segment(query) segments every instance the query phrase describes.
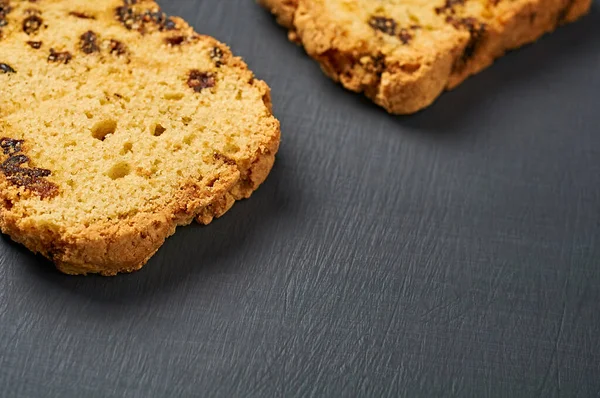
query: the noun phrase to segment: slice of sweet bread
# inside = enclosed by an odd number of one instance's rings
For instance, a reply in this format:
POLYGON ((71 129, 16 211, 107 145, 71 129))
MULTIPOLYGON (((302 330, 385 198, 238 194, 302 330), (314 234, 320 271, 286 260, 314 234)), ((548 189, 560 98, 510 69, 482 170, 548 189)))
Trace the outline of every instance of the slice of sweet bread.
POLYGON ((444 90, 453 88, 470 76, 489 66, 507 51, 534 41, 544 34, 565 23, 574 21, 589 10, 592 0, 257 0, 276 15, 279 22, 290 30, 290 38, 302 44, 309 55, 320 63, 325 73, 348 89, 357 92, 363 92, 376 103, 392 113, 402 114, 413 113, 431 104, 444 90))
POLYGON ((248 197, 263 182, 272 167, 280 140, 279 122, 272 116, 269 87, 254 77, 242 60, 215 39, 197 34, 182 19, 167 17, 153 1, 139 0, 0 0, 0 228, 16 241, 52 260, 62 272, 73 274, 99 273, 107 276, 140 269, 178 226, 190 223, 194 218, 205 225, 228 210, 236 200, 248 197))

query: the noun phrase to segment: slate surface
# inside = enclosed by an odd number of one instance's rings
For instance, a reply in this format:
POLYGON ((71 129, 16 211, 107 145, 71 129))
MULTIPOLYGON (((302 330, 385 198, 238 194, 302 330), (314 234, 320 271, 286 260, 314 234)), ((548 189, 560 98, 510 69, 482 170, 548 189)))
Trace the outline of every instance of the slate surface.
POLYGON ((230 214, 208 227, 193 226, 179 230, 141 272, 113 279, 65 277, 54 271, 50 264, 3 238, 0 242, 0 397, 306 397, 311 396, 444 397, 600 397, 600 1, 590 16, 525 49, 511 53, 493 67, 442 98, 431 108, 413 117, 393 117, 329 81, 263 10, 248 0, 163 0, 165 11, 186 17, 197 29, 229 43, 272 88, 276 114, 282 122, 283 143, 274 173, 252 199, 236 205, 230 214))

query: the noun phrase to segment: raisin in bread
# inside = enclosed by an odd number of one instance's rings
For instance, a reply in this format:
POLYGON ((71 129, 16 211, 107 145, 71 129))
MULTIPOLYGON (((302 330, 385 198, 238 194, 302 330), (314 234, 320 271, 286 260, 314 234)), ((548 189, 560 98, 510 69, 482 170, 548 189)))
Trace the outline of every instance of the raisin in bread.
POLYGON ((279 122, 272 116, 269 87, 254 77, 245 64, 215 39, 197 34, 182 19, 167 17, 153 1, 141 0, 0 0, 0 209, 0 228, 16 241, 54 261, 61 271, 71 274, 98 273, 108 275, 138 270, 176 229, 195 220, 205 225, 228 210, 236 200, 248 197, 263 182, 272 167, 280 140, 279 122))
POLYGON ((376 103, 392 113, 401 114, 413 113, 429 105, 446 89, 452 89, 467 78, 492 64, 494 59, 503 55, 506 51, 534 41, 562 24, 576 20, 589 10, 592 0, 341 0, 258 0, 276 15, 279 22, 290 30, 290 39, 301 43, 309 54, 320 63, 325 73, 348 89, 357 92, 363 92, 376 103))

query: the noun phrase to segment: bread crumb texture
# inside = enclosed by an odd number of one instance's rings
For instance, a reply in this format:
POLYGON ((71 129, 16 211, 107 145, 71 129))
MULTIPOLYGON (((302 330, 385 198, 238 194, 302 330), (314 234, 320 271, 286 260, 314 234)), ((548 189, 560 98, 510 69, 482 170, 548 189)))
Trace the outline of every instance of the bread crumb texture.
POLYGON ((288 28, 290 39, 303 45, 309 55, 317 60, 326 74, 350 90, 363 93, 391 113, 410 114, 430 105, 445 89, 452 89, 470 76, 486 68, 507 51, 534 41, 563 24, 574 21, 589 11, 591 0, 257 0, 275 14, 279 23, 288 28))
POLYGON ((194 218, 205 225, 228 210, 236 200, 249 197, 268 175, 279 145, 279 122, 272 116, 269 87, 254 77, 242 60, 232 55, 228 47, 210 37, 197 34, 182 19, 166 16, 152 0, 0 0, 0 228, 16 241, 52 260, 62 272, 73 274, 99 273, 109 275, 140 269, 179 225, 189 224, 194 218))

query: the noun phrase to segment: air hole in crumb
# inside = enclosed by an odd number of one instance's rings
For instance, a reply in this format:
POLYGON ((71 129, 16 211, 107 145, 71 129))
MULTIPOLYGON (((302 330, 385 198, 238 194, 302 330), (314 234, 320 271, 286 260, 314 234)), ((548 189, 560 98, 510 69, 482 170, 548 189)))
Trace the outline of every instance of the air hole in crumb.
POLYGON ((240 90, 239 89, 236 96, 236 100, 242 100, 242 91, 240 90))
POLYGON ((115 133, 117 126, 117 122, 113 120, 104 120, 95 124, 92 129, 92 136, 97 139, 103 141, 109 135, 115 133))
POLYGON ((418 16, 411 14, 409 14, 409 19, 415 24, 420 24, 420 20, 418 16))
POLYGON ((215 184, 218 180, 218 178, 215 178, 211 180, 207 183, 207 186, 211 188, 214 187, 215 184))
POLYGON ((191 119, 193 118, 189 117, 184 116, 183 118, 182 116, 182 122, 185 124, 183 125, 187 125, 193 120, 191 119))
POLYGON ((162 135, 166 130, 167 129, 160 124, 156 124, 152 129, 152 134, 157 137, 162 135))
POLYGON ((72 188, 76 187, 75 186, 75 184, 74 180, 70 179, 67 181, 67 185, 72 188))
POLYGON ((120 153, 122 154, 120 155, 125 155, 130 152, 132 152, 133 144, 129 142, 126 142, 123 146, 123 147, 120 153))
POLYGON ((231 154, 233 153, 237 153, 240 149, 240 147, 232 143, 227 143, 224 147, 224 151, 231 154))
POLYGON ((170 93, 166 93, 164 94, 164 98, 167 100, 179 100, 183 99, 184 95, 185 94, 181 93, 172 92, 170 93))
POLYGON ((154 175, 158 173, 159 171, 159 167, 161 163, 162 163, 160 159, 155 159, 152 164, 154 165, 151 168, 151 174, 154 175))
POLYGON ((92 113, 88 111, 86 111, 85 114, 88 119, 92 119, 94 117, 92 113))
POLYGON ((185 136, 183 142, 187 145, 191 145, 194 140, 197 137, 193 134, 192 134, 185 136))
POLYGON ((115 180, 123 178, 131 173, 131 166, 126 162, 121 162, 116 164, 109 170, 107 174, 111 179, 115 180))

